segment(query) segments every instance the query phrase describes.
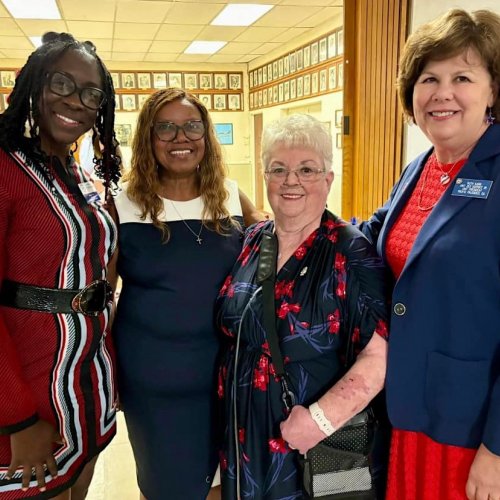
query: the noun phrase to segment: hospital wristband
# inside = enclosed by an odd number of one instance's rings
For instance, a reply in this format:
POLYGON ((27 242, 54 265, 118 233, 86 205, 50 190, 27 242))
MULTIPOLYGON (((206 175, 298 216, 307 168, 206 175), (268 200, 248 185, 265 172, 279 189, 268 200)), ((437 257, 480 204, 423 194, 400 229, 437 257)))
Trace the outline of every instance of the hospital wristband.
POLYGON ((309 411, 312 418, 318 426, 321 431, 327 436, 332 435, 336 430, 330 421, 325 415, 323 411, 317 402, 309 405, 309 411))

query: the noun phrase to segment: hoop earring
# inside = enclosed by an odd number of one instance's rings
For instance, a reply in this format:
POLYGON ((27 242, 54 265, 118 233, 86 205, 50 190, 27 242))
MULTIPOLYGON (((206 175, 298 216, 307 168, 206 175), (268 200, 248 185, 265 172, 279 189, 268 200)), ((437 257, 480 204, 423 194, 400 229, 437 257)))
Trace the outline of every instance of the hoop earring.
POLYGON ((78 143, 76 140, 73 144, 73 145, 71 149, 71 153, 75 154, 78 149, 78 143))
POLYGON ((197 173, 199 174, 201 170, 199 163, 196 168, 197 173))
POLYGON ((488 113, 485 119, 486 123, 489 125, 493 125, 495 121, 495 117, 492 112, 492 108, 490 106, 488 109, 488 113))

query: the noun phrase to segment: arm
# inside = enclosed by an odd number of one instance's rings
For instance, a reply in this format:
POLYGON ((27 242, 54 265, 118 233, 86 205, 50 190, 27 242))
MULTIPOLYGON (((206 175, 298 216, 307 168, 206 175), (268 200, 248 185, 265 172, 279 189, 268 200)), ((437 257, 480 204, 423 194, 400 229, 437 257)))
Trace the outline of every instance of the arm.
POLYGON ((243 214, 244 222, 247 227, 257 222, 271 218, 269 214, 263 211, 259 211, 253 204, 249 198, 239 189, 239 196, 243 214))
MULTIPOLYGON (((322 410, 335 429, 339 428, 360 411, 382 390, 384 383, 387 358, 387 342, 378 335, 374 334, 368 344, 358 356, 356 361, 349 371, 328 391, 317 401, 322 410)), ((295 406, 287 420, 281 424, 282 436, 292 447, 298 449, 302 455, 326 437, 312 418, 308 410, 302 406, 295 406)))

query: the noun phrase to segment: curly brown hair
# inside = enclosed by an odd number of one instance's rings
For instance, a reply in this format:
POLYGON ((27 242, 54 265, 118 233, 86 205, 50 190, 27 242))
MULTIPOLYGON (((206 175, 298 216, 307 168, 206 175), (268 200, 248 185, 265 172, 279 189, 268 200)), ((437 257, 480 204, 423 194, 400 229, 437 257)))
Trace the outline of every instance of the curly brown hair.
MULTIPOLYGON (((427 63, 432 60, 437 61, 447 59, 466 52, 469 48, 475 50, 480 56, 491 76, 492 80, 497 87, 497 91, 500 84, 500 16, 488 10, 480 10, 470 13, 460 9, 452 9, 440 17, 419 27, 408 39, 403 50, 400 62, 397 86, 400 99, 406 115, 410 120, 414 121, 413 104, 413 93, 415 84, 427 63)), ((500 121, 500 98, 497 93, 497 98, 492 108, 492 114, 500 121)))
POLYGON ((204 226, 215 231, 220 234, 228 234, 229 229, 233 226, 238 227, 238 223, 232 219, 225 205, 228 195, 224 182, 228 173, 222 157, 222 152, 214 131, 213 123, 205 106, 193 95, 180 88, 168 88, 157 91, 144 102, 138 117, 137 125, 132 144, 132 150, 131 169, 126 175, 128 197, 138 205, 141 210, 141 217, 144 221, 149 215, 154 226, 160 230, 164 241, 168 241, 170 234, 167 224, 159 219, 164 210, 163 200, 158 194, 160 184, 156 159, 153 150, 153 125, 159 111, 166 105, 177 100, 187 100, 199 110, 205 129, 205 153, 199 167, 200 194, 204 204, 202 219, 204 226))

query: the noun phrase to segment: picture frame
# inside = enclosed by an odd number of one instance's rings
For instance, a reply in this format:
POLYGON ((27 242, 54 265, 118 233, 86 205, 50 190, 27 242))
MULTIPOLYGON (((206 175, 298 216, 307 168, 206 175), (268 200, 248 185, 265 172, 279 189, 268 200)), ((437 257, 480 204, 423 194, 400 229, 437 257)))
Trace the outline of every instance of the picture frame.
POLYGON ((242 75, 238 73, 230 73, 229 76, 229 89, 232 90, 241 90, 242 88, 242 75))
POLYGON ((184 79, 184 89, 189 90, 193 90, 198 88, 198 75, 195 73, 186 73, 183 75, 184 79))
POLYGON ((340 127, 342 126, 342 122, 343 110, 341 109, 336 109, 335 112, 334 116, 335 120, 334 121, 335 127, 340 127))
POLYGON ((262 92, 262 104, 263 106, 267 106, 268 104, 268 94, 266 89, 265 88, 262 92))
POLYGON ((119 89, 120 87, 120 76, 118 72, 111 72, 110 75, 112 79, 114 89, 119 89))
POLYGON ((137 109, 136 95, 134 94, 122 94, 121 97, 121 102, 122 100, 121 106, 122 110, 127 111, 136 111, 137 109))
POLYGON ((342 133, 337 133, 336 136, 336 148, 338 149, 342 149, 342 133))
POLYGON ((137 85, 139 89, 150 89, 151 87, 151 74, 149 73, 144 73, 140 72, 142 73, 137 73, 137 85))
POLYGON ((344 34, 343 29, 341 29, 337 31, 337 55, 342 55, 344 52, 344 34))
POLYGON ((337 55, 337 51, 336 46, 337 46, 336 39, 336 33, 333 33, 328 36, 328 58, 332 58, 336 56, 337 55))
POLYGON ((253 71, 250 71, 249 74, 249 88, 253 88, 254 86, 254 80, 253 71))
POLYGON ((250 109, 253 109, 254 107, 254 93, 250 93, 249 98, 249 103, 250 109))
POLYGON ((273 65, 273 80, 279 79, 278 78, 278 62, 277 60, 272 63, 273 65))
POLYGON ((137 97, 137 109, 140 110, 141 110, 144 103, 150 96, 150 94, 138 94, 137 97))
POLYGON ((262 68, 262 80, 263 84, 266 84, 268 80, 267 75, 267 67, 265 64, 262 68))
POLYGON ((285 102, 290 100, 290 83, 291 82, 288 81, 284 82, 284 91, 283 89, 284 96, 284 100, 285 102))
POLYGON ((298 71, 302 70, 304 66, 303 57, 303 49, 301 48, 296 51, 296 67, 297 71, 298 71))
POLYGON ((311 62, 310 63, 311 50, 309 45, 303 48, 303 60, 304 64, 303 66, 304 68, 308 68, 310 66, 311 62))
POLYGON ((229 94, 228 97, 228 108, 231 110, 241 110, 241 98, 240 94, 229 94))
POLYGON ((313 72, 311 76, 311 94, 317 94, 319 89, 319 75, 317 71, 315 72, 313 72))
POLYGON ((182 75, 183 74, 175 72, 177 73, 168 73, 168 86, 171 87, 182 88, 182 75))
POLYGON ((288 54, 284 56, 283 61, 283 75, 285 76, 289 75, 290 71, 290 65, 289 56, 288 54))
POLYGON ((0 112, 3 112, 4 110, 4 95, 2 94, 0 94, 0 112))
POLYGON ((328 67, 328 86, 329 90, 334 90, 337 86, 337 76, 336 65, 335 65, 328 67))
POLYGON ((199 76, 199 88, 203 90, 213 89, 213 83, 212 74, 210 73, 201 73, 197 76, 199 76))
POLYGON ((258 94, 258 106, 261 107, 262 107, 263 100, 262 95, 262 90, 259 90, 257 96, 258 94))
POLYGON ((280 58, 278 61, 278 78, 282 78, 283 76, 283 71, 284 63, 283 58, 280 58))
POLYGON ((270 87, 267 89, 268 99, 268 104, 273 104, 273 91, 272 87, 270 87))
POLYGON ((221 145, 233 145, 233 123, 215 123, 214 125, 216 137, 221 145))
POLYGON ((129 89, 136 88, 135 73, 131 73, 127 72, 128 73, 121 73, 121 88, 125 89, 129 89))
POLYGON ((289 54, 289 65, 290 73, 295 73, 296 69, 296 54, 297 53, 293 52, 289 54))
POLYGON ((297 78, 297 98, 302 98, 303 96, 303 76, 301 76, 297 78))
POLYGON ((128 124, 115 124, 115 135, 118 142, 120 146, 127 147, 131 147, 132 137, 132 125, 127 123, 128 124))
POLYGON ((305 75, 304 76, 304 83, 303 87, 304 92, 304 96, 309 96, 311 92, 311 75, 309 74, 305 75))
POLYGON ((324 62, 327 58, 327 37, 323 38, 319 41, 319 62, 324 62))
POLYGON ((267 66, 267 70, 268 80, 270 83, 273 79, 273 65, 274 64, 270 63, 267 66))
POLYGON ((337 73, 337 86, 343 88, 344 85, 343 82, 344 77, 343 72, 344 67, 342 62, 338 64, 337 73))
MULTIPOLYGON (((228 88, 227 75, 226 73, 214 73, 214 88, 219 90, 228 88)), ((215 105, 215 102, 214 104, 214 108, 217 109, 215 105)))
POLYGON ((212 106, 212 95, 210 94, 199 94, 198 97, 199 100, 205 107, 209 111, 213 109, 212 106))
POLYGON ((259 86, 262 85, 262 75, 263 77, 262 67, 259 67, 257 71, 257 81, 259 86))
POLYGON ((1 79, 0 84, 1 87, 8 88, 13 88, 15 85, 16 75, 16 71, 12 70, 8 70, 4 71, 1 71, 0 74, 1 79))
POLYGON ((117 111, 121 111, 121 100, 119 95, 115 94, 115 112, 117 111))
POLYGON ((227 109, 226 96, 225 94, 214 94, 213 99, 213 109, 218 111, 227 109))
POLYGON ((311 65, 313 66, 317 64, 319 60, 319 45, 317 41, 311 44, 311 65))
POLYGON ((321 69, 319 73, 319 91, 322 92, 326 92, 327 90, 327 69, 321 69))
POLYGON ((280 83, 278 86, 278 98, 279 102, 283 102, 284 100, 284 90, 283 83, 280 83))
POLYGON ((273 88, 273 103, 277 104, 279 101, 279 92, 278 85, 274 85, 273 88))
POLYGON ((167 78, 166 73, 153 73, 153 88, 158 89, 162 89, 167 87, 167 78))
POLYGON ((296 79, 294 78, 290 80, 290 99, 292 100, 296 99, 297 95, 296 90, 296 79))

